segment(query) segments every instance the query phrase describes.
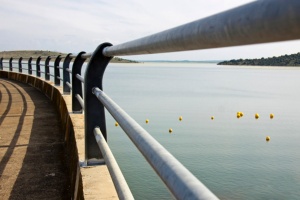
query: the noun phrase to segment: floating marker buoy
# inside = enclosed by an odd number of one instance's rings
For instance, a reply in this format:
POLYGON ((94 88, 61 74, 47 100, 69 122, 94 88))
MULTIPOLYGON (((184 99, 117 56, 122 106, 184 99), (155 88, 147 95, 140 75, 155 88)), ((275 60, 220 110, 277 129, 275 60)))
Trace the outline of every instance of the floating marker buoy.
POLYGON ((169 133, 172 133, 173 131, 171 127, 169 130, 169 133))
POLYGON ((149 120, 147 119, 145 121, 147 125, 149 122, 149 120))
POLYGON ((255 119, 258 119, 259 118, 259 114, 257 112, 255 115, 255 119))
POLYGON ((117 127, 119 125, 118 122, 115 122, 115 126, 117 127))
POLYGON ((267 136, 266 139, 266 141, 269 141, 270 140, 270 136, 267 136))
POLYGON ((270 119, 273 119, 274 118, 274 114, 272 112, 270 115, 270 119))
POLYGON ((183 121, 181 120, 183 119, 181 115, 179 118, 179 121, 183 121))
POLYGON ((237 112, 237 118, 239 118, 243 117, 244 114, 241 112, 237 112))
POLYGON ((211 120, 214 120, 214 116, 211 116, 211 120))

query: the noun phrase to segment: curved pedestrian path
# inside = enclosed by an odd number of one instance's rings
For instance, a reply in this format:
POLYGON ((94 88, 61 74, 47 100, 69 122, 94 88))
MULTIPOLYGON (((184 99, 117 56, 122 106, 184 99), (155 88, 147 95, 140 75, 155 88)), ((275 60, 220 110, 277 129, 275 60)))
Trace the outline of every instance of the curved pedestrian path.
POLYGON ((7 79, 0 79, 0 199, 70 199, 69 185, 67 174, 67 163, 65 163, 64 140, 57 111, 51 101, 40 91, 28 85, 15 81, 7 79))

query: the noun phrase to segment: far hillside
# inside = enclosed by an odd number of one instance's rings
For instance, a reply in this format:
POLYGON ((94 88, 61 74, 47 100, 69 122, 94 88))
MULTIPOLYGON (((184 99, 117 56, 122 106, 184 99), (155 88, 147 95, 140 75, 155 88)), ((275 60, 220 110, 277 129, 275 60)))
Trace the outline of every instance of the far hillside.
MULTIPOLYGON (((66 53, 51 51, 33 50, 23 50, 21 51, 4 51, 0 52, 0 58, 8 59, 12 57, 15 58, 23 57, 24 58, 30 58, 28 57, 36 58, 40 56, 48 56, 55 57, 59 55, 64 56, 65 56, 68 54, 66 53)), ((137 61, 129 60, 117 57, 115 57, 110 61, 113 63, 138 63, 137 61)))
POLYGON ((224 61, 217 64, 219 65, 244 65, 263 66, 300 66, 300 53, 296 53, 298 54, 285 55, 277 57, 273 57, 257 59, 240 59, 236 60, 224 61))

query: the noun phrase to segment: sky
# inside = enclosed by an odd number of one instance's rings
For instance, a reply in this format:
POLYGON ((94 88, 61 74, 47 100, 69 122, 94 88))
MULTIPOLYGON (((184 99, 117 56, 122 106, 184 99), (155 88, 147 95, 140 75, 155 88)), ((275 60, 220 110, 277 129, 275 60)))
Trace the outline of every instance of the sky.
MULTIPOLYGON (((138 0, 24 0, 0 0, 1 5, 0 10, 0 51, 21 50, 46 50, 63 52, 68 53, 77 53, 81 51, 89 52, 93 52, 100 43, 109 42, 115 45, 123 43, 149 35, 193 21, 251 2, 250 0, 138 0)), ((159 54, 132 56, 123 56, 121 58, 137 60, 221 60, 269 57, 296 53, 300 52, 300 40, 272 43, 264 44, 222 48, 159 54)))

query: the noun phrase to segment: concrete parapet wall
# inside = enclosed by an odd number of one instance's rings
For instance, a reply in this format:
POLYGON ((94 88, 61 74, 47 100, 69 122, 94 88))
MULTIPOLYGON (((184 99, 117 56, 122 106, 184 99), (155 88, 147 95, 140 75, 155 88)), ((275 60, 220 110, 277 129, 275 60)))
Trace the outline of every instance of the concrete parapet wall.
POLYGON ((84 157, 84 118, 83 114, 73 114, 71 108, 71 98, 70 94, 64 95, 61 86, 54 86, 53 82, 47 81, 37 77, 25 74, 21 74, 16 72, 0 71, 0 78, 4 78, 11 79, 25 83, 26 83, 36 88, 46 95, 54 104, 60 116, 62 131, 64 134, 65 142, 66 162, 69 168, 69 174, 70 188, 72 196, 72 199, 118 199, 116 191, 106 165, 105 164, 93 167, 79 167, 79 160, 83 161, 84 157))

